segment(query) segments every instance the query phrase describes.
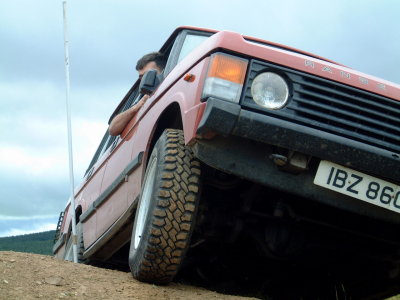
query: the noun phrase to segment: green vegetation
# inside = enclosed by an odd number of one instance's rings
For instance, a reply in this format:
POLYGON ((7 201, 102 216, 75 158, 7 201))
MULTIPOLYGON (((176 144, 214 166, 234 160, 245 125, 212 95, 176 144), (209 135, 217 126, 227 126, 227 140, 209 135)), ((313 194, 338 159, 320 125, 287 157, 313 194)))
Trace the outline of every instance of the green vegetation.
POLYGON ((12 251, 33 253, 40 254, 49 255, 53 255, 52 250, 54 237, 55 235, 55 230, 37 233, 8 237, 4 237, 0 238, 0 251, 12 251))

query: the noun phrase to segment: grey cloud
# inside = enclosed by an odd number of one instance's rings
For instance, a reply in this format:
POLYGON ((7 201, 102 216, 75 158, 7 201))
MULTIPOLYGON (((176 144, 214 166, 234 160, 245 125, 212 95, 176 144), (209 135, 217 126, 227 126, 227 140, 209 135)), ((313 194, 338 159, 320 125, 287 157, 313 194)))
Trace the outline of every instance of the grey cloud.
POLYGON ((0 237, 14 235, 18 235, 27 233, 32 232, 48 230, 55 230, 58 218, 58 215, 51 216, 35 216, 25 217, 3 218, 0 215, 0 237))
POLYGON ((1 215, 18 216, 43 215, 53 215, 64 208, 68 198, 69 185, 68 184, 67 178, 51 178, 50 176, 46 178, 31 176, 26 176, 15 174, 10 174, 7 176, 1 175, 0 180, 0 189, 2 192, 0 198, 1 215))

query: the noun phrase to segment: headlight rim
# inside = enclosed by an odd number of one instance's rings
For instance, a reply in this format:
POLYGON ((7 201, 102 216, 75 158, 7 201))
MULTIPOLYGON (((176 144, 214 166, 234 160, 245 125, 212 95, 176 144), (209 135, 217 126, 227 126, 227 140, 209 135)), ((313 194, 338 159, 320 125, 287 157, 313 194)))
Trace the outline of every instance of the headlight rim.
POLYGON ((289 103, 291 98, 292 92, 292 85, 290 80, 285 73, 283 73, 277 70, 268 68, 269 69, 264 69, 257 72, 251 81, 250 90, 250 97, 255 105, 265 110, 271 111, 275 111, 280 110, 286 107, 289 103), (254 83, 259 76, 267 73, 271 73, 279 77, 285 85, 284 84, 286 91, 286 96, 284 102, 283 100, 283 104, 276 107, 268 107, 261 104, 254 99, 255 98, 253 94, 253 87, 254 83))

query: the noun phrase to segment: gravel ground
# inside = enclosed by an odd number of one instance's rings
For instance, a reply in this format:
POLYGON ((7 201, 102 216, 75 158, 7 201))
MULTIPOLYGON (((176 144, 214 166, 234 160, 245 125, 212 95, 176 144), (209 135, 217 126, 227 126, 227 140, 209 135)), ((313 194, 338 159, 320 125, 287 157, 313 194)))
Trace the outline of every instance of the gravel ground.
POLYGON ((256 299, 222 294, 191 286, 174 283, 167 286, 158 286, 142 283, 133 279, 130 273, 93 267, 86 265, 57 260, 52 257, 34 254, 4 251, 0 253, 0 300, 25 299, 122 299, 188 299, 192 300, 207 299, 256 299))

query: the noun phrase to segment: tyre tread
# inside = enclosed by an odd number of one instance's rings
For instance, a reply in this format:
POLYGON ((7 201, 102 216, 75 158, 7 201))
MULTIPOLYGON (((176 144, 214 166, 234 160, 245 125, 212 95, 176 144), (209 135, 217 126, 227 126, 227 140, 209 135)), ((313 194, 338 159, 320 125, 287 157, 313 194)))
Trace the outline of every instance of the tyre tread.
POLYGON ((191 233, 193 229, 196 211, 200 181, 200 163, 193 155, 190 149, 185 146, 183 134, 181 130, 166 129, 166 136, 165 149, 166 155, 162 158, 163 164, 160 189, 158 190, 156 208, 153 214, 150 231, 150 235, 142 263, 138 266, 137 277, 141 280, 161 284, 165 284, 171 281, 176 274, 190 242, 191 233))

